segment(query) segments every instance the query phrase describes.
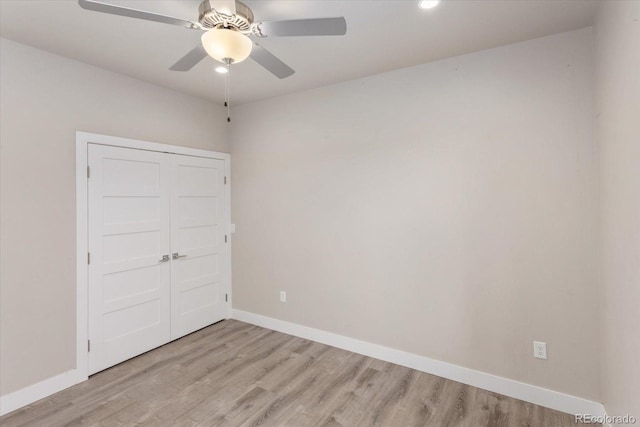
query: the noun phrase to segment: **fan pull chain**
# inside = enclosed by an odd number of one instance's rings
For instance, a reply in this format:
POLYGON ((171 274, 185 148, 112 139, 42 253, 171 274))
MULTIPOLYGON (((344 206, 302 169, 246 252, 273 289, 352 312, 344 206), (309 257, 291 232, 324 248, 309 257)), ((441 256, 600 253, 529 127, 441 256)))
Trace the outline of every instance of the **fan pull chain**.
POLYGON ((231 122, 230 113, 230 87, 229 89, 230 84, 229 80, 230 70, 230 61, 226 62, 227 69, 227 73, 225 73, 225 94, 224 96, 225 100, 224 104, 227 109, 227 122, 231 122))

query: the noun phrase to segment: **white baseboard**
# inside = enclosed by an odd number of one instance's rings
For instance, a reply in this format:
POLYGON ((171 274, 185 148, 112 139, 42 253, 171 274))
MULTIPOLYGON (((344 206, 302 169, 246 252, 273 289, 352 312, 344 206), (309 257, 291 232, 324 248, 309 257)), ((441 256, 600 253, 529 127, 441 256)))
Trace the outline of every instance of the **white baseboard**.
POLYGON ((600 403, 513 380, 391 348, 320 330, 236 309, 232 309, 232 318, 241 321, 314 341, 353 352, 393 363, 490 391, 570 414, 589 414, 600 416, 605 414, 604 406, 600 403))
POLYGON ((48 396, 72 386, 87 379, 86 376, 81 377, 76 369, 73 369, 19 390, 0 397, 0 416, 1 416, 48 396))
MULTIPOLYGON (((336 334, 240 310, 233 309, 231 318, 296 336, 400 365, 487 390, 570 414, 590 414, 596 416, 606 416, 605 407, 600 403, 490 374, 422 356, 336 334)), ((0 397, 0 416, 8 413, 88 379, 74 369, 6 395, 0 397)))

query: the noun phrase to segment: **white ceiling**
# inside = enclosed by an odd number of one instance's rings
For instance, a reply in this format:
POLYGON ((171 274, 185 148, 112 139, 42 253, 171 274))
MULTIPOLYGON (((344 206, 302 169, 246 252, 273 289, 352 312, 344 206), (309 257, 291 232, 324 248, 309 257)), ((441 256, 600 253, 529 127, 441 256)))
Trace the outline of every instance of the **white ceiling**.
MULTIPOLYGON (((231 85, 232 102, 239 104, 419 64, 435 60, 588 26, 592 24, 598 0, 444 0, 437 8, 430 10, 418 9, 418 0, 245 0, 255 13, 256 21, 341 16, 347 19, 347 36, 340 37, 267 38, 260 40, 261 44, 297 71, 292 77, 280 80, 250 60, 232 66, 231 85)), ((75 0, 0 0, 0 36, 180 91, 220 102, 223 98, 223 77, 213 71, 215 61, 208 58, 187 73, 172 72, 167 69, 199 42, 200 32, 169 25, 87 11, 80 8, 75 0)), ((197 20, 198 0, 100 0, 191 20, 197 20)))

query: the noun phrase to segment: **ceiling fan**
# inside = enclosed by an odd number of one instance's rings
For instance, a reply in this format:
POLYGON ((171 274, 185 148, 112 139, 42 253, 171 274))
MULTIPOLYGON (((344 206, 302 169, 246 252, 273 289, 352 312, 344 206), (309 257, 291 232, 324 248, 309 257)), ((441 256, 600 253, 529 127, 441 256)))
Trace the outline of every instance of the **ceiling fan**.
POLYGON ((240 1, 234 0, 203 0, 199 7, 199 18, 197 22, 91 0, 78 0, 79 6, 88 10, 180 26, 188 29, 205 31, 201 38, 202 44, 197 46, 169 68, 174 71, 188 71, 201 61, 208 55, 228 66, 240 62, 249 57, 280 79, 288 77, 296 72, 277 57, 255 42, 254 38, 301 36, 337 36, 346 34, 346 20, 342 17, 255 22, 253 13, 249 7, 240 1))

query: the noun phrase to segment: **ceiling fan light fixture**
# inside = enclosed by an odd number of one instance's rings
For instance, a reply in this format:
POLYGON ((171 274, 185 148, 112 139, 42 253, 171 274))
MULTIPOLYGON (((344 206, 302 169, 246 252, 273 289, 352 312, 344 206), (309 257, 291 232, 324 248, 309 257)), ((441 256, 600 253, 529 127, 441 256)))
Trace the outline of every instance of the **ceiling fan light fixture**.
POLYGON ((230 71, 229 70, 227 67, 223 66, 219 66, 215 68, 215 70, 216 72, 222 74, 226 74, 230 71))
POLYGON ((421 0, 419 3, 419 7, 423 9, 431 9, 437 6, 440 2, 440 0, 421 0))
POLYGON ((216 60, 222 63, 238 63, 243 61, 250 55, 253 44, 249 37, 233 29, 223 28, 214 28, 204 33, 201 38, 202 44, 207 54, 216 60))

